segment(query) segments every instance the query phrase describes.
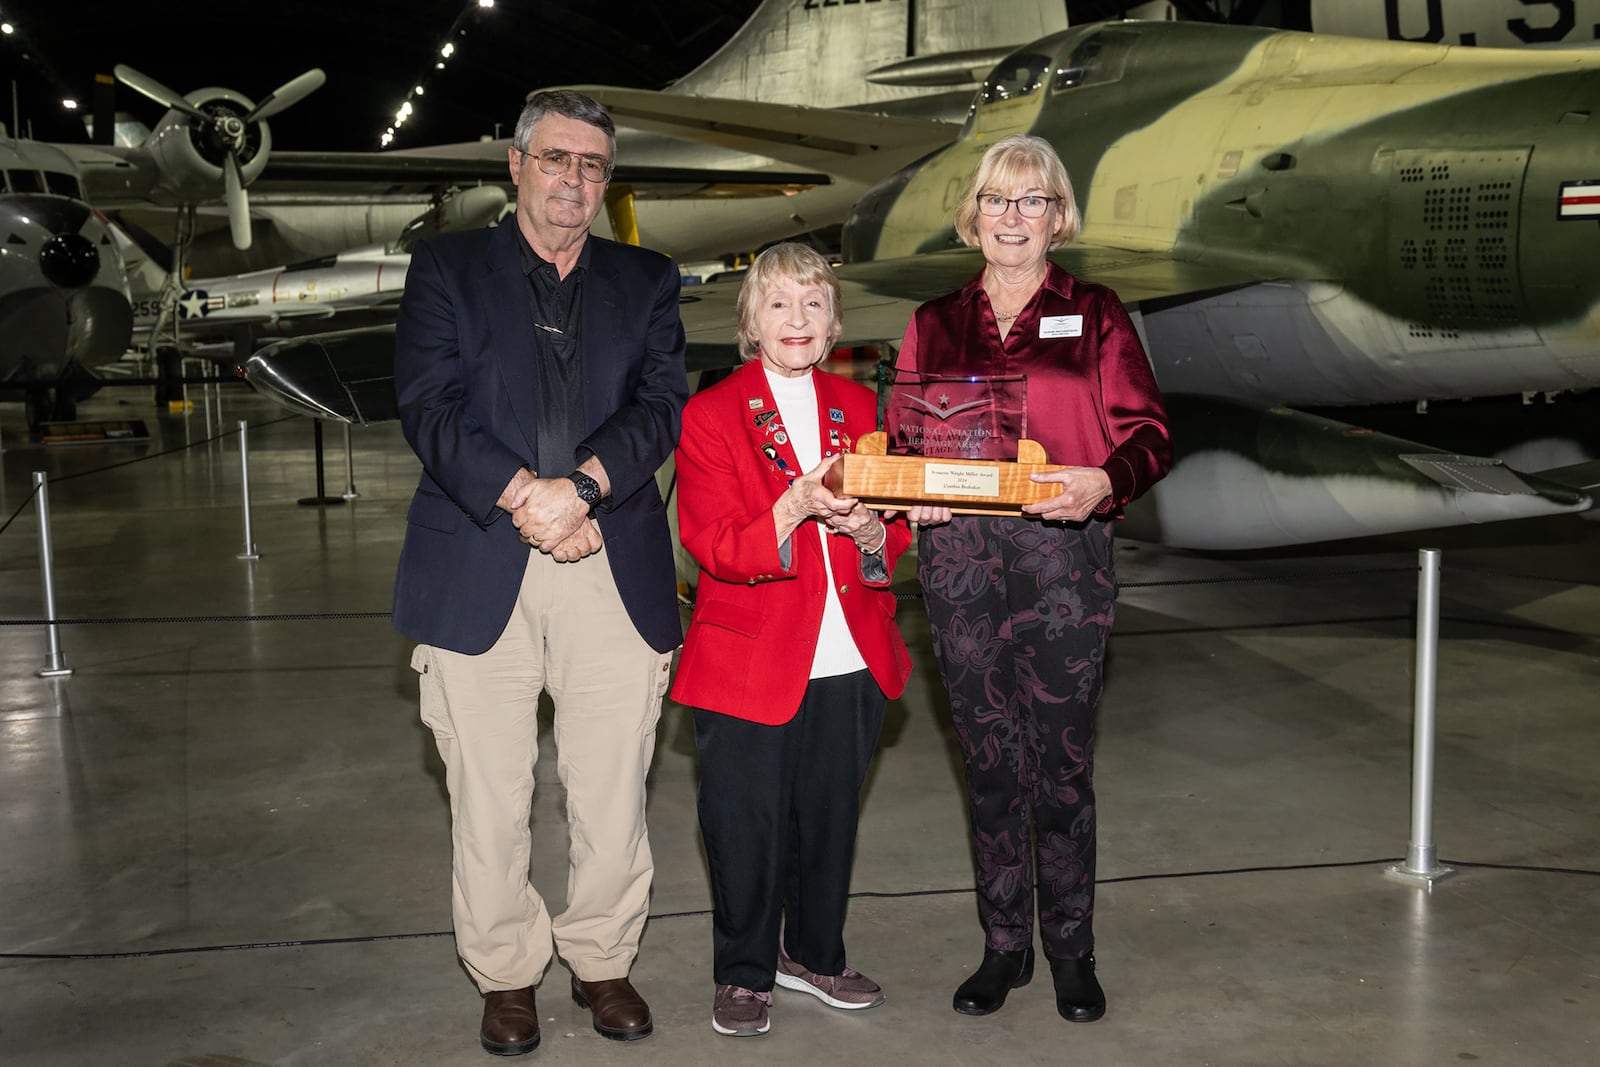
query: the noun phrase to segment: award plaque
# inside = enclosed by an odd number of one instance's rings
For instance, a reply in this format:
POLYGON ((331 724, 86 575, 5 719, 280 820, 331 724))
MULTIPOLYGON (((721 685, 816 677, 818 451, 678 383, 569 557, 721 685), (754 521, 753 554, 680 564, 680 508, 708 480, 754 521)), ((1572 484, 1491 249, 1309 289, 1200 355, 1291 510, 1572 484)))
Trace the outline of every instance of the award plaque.
POLYGON ((885 430, 859 437, 854 452, 846 454, 830 470, 824 484, 834 493, 858 498, 870 508, 900 510, 920 504, 944 506, 959 514, 1018 515, 1023 505, 1058 495, 1059 484, 1032 482, 1030 474, 1061 469, 1064 465, 1047 463, 1042 446, 1026 437, 1026 381, 1024 377, 938 376, 901 373, 892 377, 884 410, 885 430))
POLYGON ((935 376, 901 372, 890 376, 884 418, 888 454, 943 459, 1017 460, 1019 442, 1027 437, 1026 377, 935 376))

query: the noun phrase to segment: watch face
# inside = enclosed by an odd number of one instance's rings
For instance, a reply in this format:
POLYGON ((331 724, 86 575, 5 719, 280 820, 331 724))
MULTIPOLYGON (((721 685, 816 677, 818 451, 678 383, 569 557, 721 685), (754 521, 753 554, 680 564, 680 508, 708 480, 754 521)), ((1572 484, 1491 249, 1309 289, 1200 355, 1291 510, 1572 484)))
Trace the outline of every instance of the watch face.
POLYGON ((600 487, 597 481, 588 475, 576 471, 567 476, 574 484, 579 498, 585 503, 592 506, 598 503, 601 497, 600 487))

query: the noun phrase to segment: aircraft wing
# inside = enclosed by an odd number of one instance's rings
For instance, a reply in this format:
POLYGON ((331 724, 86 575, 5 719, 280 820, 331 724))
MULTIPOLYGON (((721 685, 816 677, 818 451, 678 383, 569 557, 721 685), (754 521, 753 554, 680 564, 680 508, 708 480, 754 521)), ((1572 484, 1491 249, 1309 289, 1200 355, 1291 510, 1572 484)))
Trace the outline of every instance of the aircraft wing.
POLYGON ((1581 512, 1593 507, 1597 464, 1529 474, 1491 457, 1461 454, 1286 407, 1261 408, 1231 400, 1170 393, 1164 398, 1176 457, 1171 473, 1130 506, 1119 532, 1130 538, 1201 551, 1253 550, 1581 512))
MULTIPOLYGON (((510 185, 504 143, 475 155, 409 152, 275 152, 252 190, 265 198, 275 193, 339 191, 347 196, 417 194, 449 186, 476 183, 510 185)), ((647 199, 782 195, 832 183, 829 175, 811 170, 753 172, 733 169, 632 165, 619 160, 613 178, 613 185, 630 185, 638 197, 647 199)))
MULTIPOLYGON (((488 145, 442 146, 436 150, 348 152, 274 151, 250 188, 252 198, 261 203, 336 203, 388 197, 419 197, 450 188, 484 184, 510 186, 504 141, 488 145)), ((785 195, 833 183, 830 175, 810 168, 786 171, 628 165, 624 160, 617 165, 613 184, 632 186, 635 196, 646 199, 705 198, 785 195)), ((102 209, 149 205, 160 172, 144 149, 91 145, 60 145, 77 166, 88 202, 102 209)))
MULTIPOLYGON (((844 347, 899 341, 917 305, 964 285, 984 267, 978 249, 964 249, 842 265, 837 270, 841 288, 843 332, 837 344, 844 347)), ((1050 257, 1077 277, 1109 286, 1130 308, 1145 300, 1194 295, 1264 281, 1264 277, 1232 268, 1179 261, 1166 253, 1137 251, 1073 244, 1052 253, 1050 257)), ((682 312, 692 357, 696 348, 711 350, 731 347, 736 324, 735 302, 740 281, 732 279, 683 290, 682 312)))
POLYGON ((824 158, 829 173, 875 179, 882 176, 882 165, 870 162, 889 150, 926 152, 954 141, 961 130, 957 124, 936 120, 897 117, 851 110, 759 103, 731 99, 592 85, 569 86, 604 103, 618 125, 750 153, 801 167, 815 166, 824 158), (859 176, 853 160, 871 163, 859 176))

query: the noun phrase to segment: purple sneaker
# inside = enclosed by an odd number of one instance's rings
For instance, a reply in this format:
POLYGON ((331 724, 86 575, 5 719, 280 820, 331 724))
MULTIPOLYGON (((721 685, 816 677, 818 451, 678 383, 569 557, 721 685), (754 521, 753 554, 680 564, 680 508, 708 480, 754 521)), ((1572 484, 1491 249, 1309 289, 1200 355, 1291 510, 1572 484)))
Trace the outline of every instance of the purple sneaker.
POLYGON ((719 984, 716 988, 712 1018, 713 1029, 719 1034, 730 1036, 755 1036, 767 1033, 771 1027, 768 1011, 772 999, 771 992, 757 992, 741 987, 719 984))
POLYGON ((867 1009, 883 1004, 886 999, 879 985, 849 967, 845 967, 840 974, 831 976, 818 975, 789 958, 780 943, 775 983, 788 989, 804 992, 816 997, 831 1007, 847 1010, 867 1009))

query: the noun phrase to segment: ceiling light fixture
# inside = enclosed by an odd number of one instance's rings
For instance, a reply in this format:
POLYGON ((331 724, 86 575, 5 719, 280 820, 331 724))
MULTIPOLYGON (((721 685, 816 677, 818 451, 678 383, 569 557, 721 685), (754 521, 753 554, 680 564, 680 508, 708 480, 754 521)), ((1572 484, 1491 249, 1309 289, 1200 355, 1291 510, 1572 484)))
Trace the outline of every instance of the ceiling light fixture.
MULTIPOLYGON (((446 69, 447 62, 454 58, 458 50, 458 41, 463 35, 467 21, 494 7, 494 0, 467 0, 466 4, 458 14, 443 37, 443 42, 438 48, 432 70, 439 71, 446 69)), ((388 147, 395 141, 396 128, 404 123, 413 113, 411 101, 426 94, 427 84, 425 79, 415 83, 398 111, 393 122, 380 137, 380 147, 388 147)))

